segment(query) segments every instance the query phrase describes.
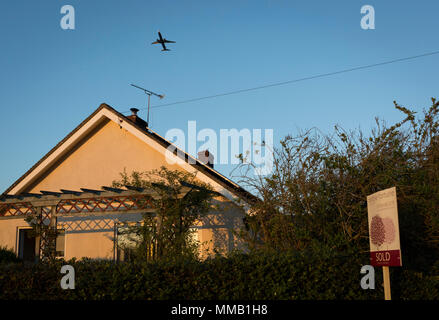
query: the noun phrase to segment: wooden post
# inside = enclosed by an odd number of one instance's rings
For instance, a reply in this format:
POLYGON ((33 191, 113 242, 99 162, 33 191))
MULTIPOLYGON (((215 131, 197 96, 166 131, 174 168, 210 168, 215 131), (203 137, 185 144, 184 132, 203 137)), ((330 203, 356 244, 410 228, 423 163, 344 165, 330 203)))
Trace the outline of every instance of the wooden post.
POLYGON ((36 238, 36 247, 35 258, 35 262, 37 262, 42 259, 42 241, 43 241, 41 233, 42 215, 42 208, 43 207, 40 206, 36 207, 36 228, 38 228, 39 229, 37 234, 36 235, 35 240, 36 238))
POLYGON ((49 226, 54 229, 57 230, 57 219, 56 206, 51 206, 50 221, 49 226))
POLYGON ((389 267, 387 266, 383 266, 383 272, 384 288, 385 300, 391 300, 391 291, 390 280, 389 267))
POLYGON ((153 259, 154 260, 157 258, 161 257, 162 251, 162 241, 161 237, 162 231, 162 216, 160 215, 158 215, 157 220, 157 236, 156 234, 157 240, 155 241, 156 245, 156 251, 154 256, 153 259))
POLYGON ((56 206, 54 205, 55 206, 51 206, 51 210, 49 218, 49 231, 50 237, 48 237, 48 241, 47 245, 49 246, 50 250, 50 256, 56 257, 56 245, 58 232, 57 227, 57 217, 56 206))

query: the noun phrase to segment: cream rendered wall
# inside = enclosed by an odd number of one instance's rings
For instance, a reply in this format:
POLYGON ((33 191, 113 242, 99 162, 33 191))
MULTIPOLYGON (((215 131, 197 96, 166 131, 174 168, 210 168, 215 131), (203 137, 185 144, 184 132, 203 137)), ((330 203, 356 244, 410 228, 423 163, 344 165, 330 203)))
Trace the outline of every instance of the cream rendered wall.
POLYGON ((22 227, 31 227, 23 218, 13 218, 11 219, 0 219, 0 246, 5 246, 10 249, 14 250, 15 253, 18 254, 18 245, 17 241, 18 233, 18 229, 22 227))
POLYGON ((161 154, 112 121, 107 121, 97 132, 93 132, 89 138, 66 157, 62 162, 57 165, 56 169, 48 173, 43 180, 32 186, 28 192, 39 192, 40 190, 57 191, 61 188, 65 189, 78 190, 81 188, 99 189, 103 186, 111 186, 113 180, 120 180, 120 173, 126 169, 127 174, 134 170, 139 171, 147 171, 158 168, 163 165, 172 169, 178 169, 178 165, 169 165, 161 154))
POLYGON ((68 260, 74 257, 78 259, 85 257, 93 258, 108 259, 113 259, 113 241, 111 240, 115 234, 112 232, 98 232, 96 233, 90 232, 88 233, 67 233, 65 243, 65 259, 68 260))

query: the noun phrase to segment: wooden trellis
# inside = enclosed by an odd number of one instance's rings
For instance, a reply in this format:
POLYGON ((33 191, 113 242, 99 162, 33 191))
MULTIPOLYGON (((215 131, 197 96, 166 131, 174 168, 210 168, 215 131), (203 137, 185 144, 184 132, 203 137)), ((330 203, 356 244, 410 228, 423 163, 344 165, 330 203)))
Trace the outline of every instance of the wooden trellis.
MULTIPOLYGON (((147 189, 137 188, 126 186, 126 189, 106 187, 102 187, 102 190, 81 189, 81 191, 59 190, 62 192, 42 191, 39 193, 28 193, 16 195, 4 195, 0 197, 0 219, 8 219, 32 216, 37 225, 42 231, 39 235, 39 258, 45 258, 46 248, 54 247, 54 242, 56 239, 51 235, 56 234, 57 226, 57 217, 64 216, 68 217, 81 216, 87 217, 90 216, 126 213, 132 214, 136 213, 155 212, 152 199, 158 199, 160 196, 155 191, 147 189)), ((179 197, 183 197, 193 188, 186 184, 182 188, 179 197)))

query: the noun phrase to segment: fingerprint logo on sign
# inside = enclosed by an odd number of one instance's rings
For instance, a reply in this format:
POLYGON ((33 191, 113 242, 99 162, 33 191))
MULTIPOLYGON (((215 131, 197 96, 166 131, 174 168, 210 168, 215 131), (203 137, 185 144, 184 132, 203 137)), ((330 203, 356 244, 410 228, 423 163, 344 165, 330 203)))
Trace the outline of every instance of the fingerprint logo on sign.
POLYGON ((395 227, 391 218, 386 218, 382 219, 384 224, 385 236, 384 242, 387 244, 391 244, 395 239, 396 231, 395 232, 395 227))
POLYGON ((379 247, 380 246, 384 243, 385 235, 384 224, 382 220, 379 216, 373 216, 371 222, 371 227, 370 225, 371 230, 370 234, 372 243, 379 247))
POLYGON ((370 235, 372 243, 379 247, 385 243, 389 245, 395 240, 395 227, 393 223, 392 219, 388 218, 383 219, 377 215, 372 218, 370 228, 370 235))

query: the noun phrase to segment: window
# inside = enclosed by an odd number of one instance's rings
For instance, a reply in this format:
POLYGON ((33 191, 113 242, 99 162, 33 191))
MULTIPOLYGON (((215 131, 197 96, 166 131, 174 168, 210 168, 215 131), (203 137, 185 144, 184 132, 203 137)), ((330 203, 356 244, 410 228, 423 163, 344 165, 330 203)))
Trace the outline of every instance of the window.
POLYGON ((58 232, 56 240, 56 257, 64 257, 65 251, 65 230, 58 230, 58 232))
POLYGON ((134 250, 141 238, 135 231, 139 224, 137 223, 121 223, 117 226, 116 249, 116 261, 129 261, 133 258, 134 250))

